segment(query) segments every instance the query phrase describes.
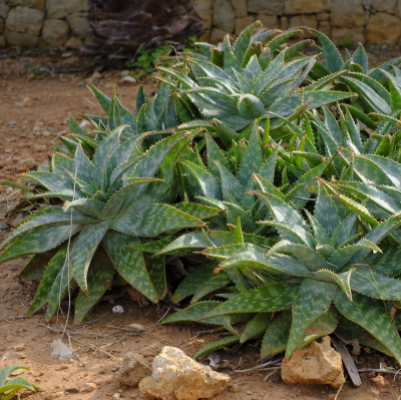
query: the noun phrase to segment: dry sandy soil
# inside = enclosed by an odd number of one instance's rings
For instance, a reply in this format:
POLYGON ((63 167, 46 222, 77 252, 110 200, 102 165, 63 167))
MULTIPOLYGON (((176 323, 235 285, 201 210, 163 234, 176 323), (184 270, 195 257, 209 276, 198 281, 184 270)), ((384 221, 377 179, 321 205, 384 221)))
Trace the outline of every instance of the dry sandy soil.
MULTIPOLYGON (((75 327, 71 318, 67 320, 68 308, 64 307, 49 325, 55 329, 66 323, 73 337, 79 341, 72 341, 72 348, 86 365, 81 365, 78 360, 62 363, 50 357, 50 342, 62 336, 49 330, 41 313, 29 318, 24 317, 34 295, 36 286, 22 283, 17 276, 27 259, 10 262, 0 267, 0 368, 13 364, 20 364, 30 367, 23 374, 26 378, 41 387, 42 391, 33 394, 23 393, 23 397, 31 400, 49 398, 56 393, 60 394, 60 399, 85 400, 105 399, 118 391, 126 398, 145 399, 136 388, 123 387, 115 381, 113 368, 118 368, 123 354, 130 350, 144 355, 149 364, 164 345, 176 346, 191 356, 204 345, 223 337, 219 331, 205 332, 215 328, 198 324, 188 325, 180 324, 152 327, 165 313, 171 305, 166 303, 142 309, 126 295, 115 303, 125 308, 125 314, 113 314, 110 302, 101 302, 88 317, 87 321, 100 320, 91 324, 75 327), (128 332, 114 327, 124 327, 136 322, 147 328, 144 333, 124 337, 128 332), (92 392, 69 393, 67 389, 84 387, 85 383, 96 383, 97 389, 92 392), (103 352, 93 350, 89 346, 103 347, 103 352), (21 352, 15 348, 20 345, 25 346, 21 352)), ((70 111, 80 123, 79 113, 97 114, 99 110, 91 94, 85 86, 85 80, 83 76, 65 75, 29 80, 25 77, 0 75, 0 180, 15 180, 20 173, 36 167, 47 160, 52 151, 46 140, 56 141, 60 135, 67 132, 67 118, 70 111)), ((308 400, 334 398, 335 390, 326 386, 296 387, 288 386, 281 381, 278 373, 272 376, 265 383, 263 375, 255 371, 244 373, 233 372, 232 368, 242 360, 239 368, 251 368, 258 360, 259 343, 253 341, 234 354, 220 351, 223 360, 228 360, 228 367, 218 370, 231 375, 233 381, 239 385, 242 391, 235 393, 230 390, 218 397, 222 400, 257 399, 277 400, 295 398, 308 400)), ((390 374, 391 387, 383 389, 374 387, 367 375, 362 373, 363 386, 355 389, 348 380, 338 399, 366 400, 381 399, 398 399, 401 393, 400 376, 395 383, 390 374)), ((11 191, 0 185, 0 225, 0 238, 1 242, 10 231, 16 215, 8 211, 17 203, 21 193, 16 190, 11 191)), ((389 364, 388 360, 377 354, 363 352, 356 363, 363 368, 379 368, 381 362, 389 364)), ((117 87, 125 105, 133 107, 135 96, 135 85, 117 87)), ((113 86, 120 79, 108 74, 96 84, 109 95, 113 86)), ((145 84, 149 93, 155 88, 154 83, 145 84)), ((68 344, 68 340, 64 336, 63 341, 68 344)))

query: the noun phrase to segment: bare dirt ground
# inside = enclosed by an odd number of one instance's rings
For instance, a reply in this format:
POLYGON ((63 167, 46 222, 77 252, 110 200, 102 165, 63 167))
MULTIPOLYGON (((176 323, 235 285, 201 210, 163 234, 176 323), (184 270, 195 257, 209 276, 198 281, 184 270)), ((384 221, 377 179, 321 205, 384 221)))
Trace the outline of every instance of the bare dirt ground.
MULTIPOLYGON (((0 267, 0 368, 13 364, 21 364, 31 368, 21 375, 44 389, 34 394, 23 393, 23 397, 29 399, 51 399, 57 392, 60 399, 85 400, 96 400, 105 399, 118 391, 126 398, 145 399, 136 388, 123 387, 113 378, 124 353, 132 351, 142 354, 150 364, 164 345, 175 346, 192 356, 205 344, 222 338, 221 331, 205 332, 216 328, 201 324, 163 326, 159 325, 152 327, 172 305, 164 303, 141 308, 126 295, 114 303, 124 307, 125 314, 113 314, 110 302, 101 302, 85 321, 101 320, 92 324, 74 327, 71 316, 67 322, 68 306, 64 307, 48 326, 56 328, 66 324, 73 337, 80 342, 72 340, 72 348, 85 364, 81 365, 77 358, 72 361, 62 363, 50 357, 50 342, 62 336, 45 328, 45 319, 40 312, 33 317, 25 318, 26 308, 30 305, 37 286, 21 283, 17 275, 29 258, 10 262, 0 267), (146 329, 144 333, 123 337, 128 332, 114 327, 126 328, 131 323, 141 323, 146 329), (67 392, 72 388, 83 388, 86 383, 96 383, 97 389, 92 392, 67 392), (89 346, 102 347, 103 352, 93 350, 89 346), (24 350, 18 351, 20 345, 24 346, 24 350)), ((100 110, 86 86, 85 76, 58 73, 55 77, 28 79, 17 74, 0 74, 0 180, 16 180, 19 173, 33 169, 47 160, 53 149, 46 141, 57 141, 59 136, 68 132, 67 116, 70 111, 80 124, 79 113, 98 114, 100 110)), ((228 360, 227 367, 218 370, 231 375, 234 383, 240 385, 241 391, 233 393, 230 389, 218 398, 222 400, 259 399, 278 400, 296 398, 308 400, 333 398, 337 390, 323 386, 289 386, 281 382, 279 372, 272 376, 265 383, 263 374, 259 372, 237 373, 232 370, 242 359, 239 369, 254 367, 258 359, 259 343, 255 341, 244 346, 235 354, 220 351, 223 360, 228 360)), ((348 380, 338 398, 354 400, 398 399, 401 394, 400 376, 395 383, 389 374, 390 387, 382 389, 373 386, 365 372, 362 376, 363 385, 356 389, 348 380)), ((8 212, 18 202, 22 192, 0 185, 0 242, 9 234, 16 215, 8 212)), ((389 365, 388 359, 378 354, 363 352, 356 361, 358 368, 379 368, 381 363, 389 365)), ((105 73, 95 84, 110 96, 114 84, 120 80, 115 73, 105 73)), ((135 85, 117 86, 117 93, 122 95, 122 103, 134 109, 135 85)), ((144 83, 148 93, 155 89, 155 83, 144 83)), ((64 336, 63 341, 68 345, 68 340, 64 336)))

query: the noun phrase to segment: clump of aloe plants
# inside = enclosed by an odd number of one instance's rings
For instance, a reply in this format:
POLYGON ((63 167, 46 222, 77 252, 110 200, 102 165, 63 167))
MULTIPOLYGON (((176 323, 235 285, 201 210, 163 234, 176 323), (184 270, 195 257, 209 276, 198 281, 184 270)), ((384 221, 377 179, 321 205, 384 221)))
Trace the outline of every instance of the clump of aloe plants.
POLYGON ((42 279, 28 314, 36 312, 47 304, 46 318, 50 320, 69 291, 76 291, 75 320, 81 321, 107 291, 107 281, 124 280, 153 302, 184 302, 191 296, 190 304, 163 322, 196 321, 223 326, 233 334, 200 350, 196 357, 234 343, 262 337, 262 357, 285 351, 286 356, 335 329, 401 361, 400 338, 396 328, 400 320, 401 285, 398 279, 401 270, 397 262, 401 240, 401 184, 400 143, 401 86, 400 57, 369 71, 367 55, 361 45, 344 59, 326 35, 316 31, 321 47, 306 39, 289 47, 285 42, 303 29, 268 30, 254 22, 232 44, 228 36, 217 46, 199 42, 200 53, 187 52, 159 60, 157 94, 150 99, 140 85, 137 92, 136 111, 125 108, 115 94, 110 98, 92 86, 93 93, 104 111, 103 116, 83 115, 93 125, 93 133, 83 132, 71 117, 69 133, 56 148, 49 168, 23 174, 24 179, 37 185, 35 190, 24 195, 31 203, 45 198, 49 206, 27 216, 4 242, 0 263, 31 254, 33 256, 21 273, 22 280, 42 279), (179 257, 184 268, 196 256, 199 265, 177 285, 167 280, 168 259, 179 257), (300 51, 313 44, 318 54, 306 57, 300 51))

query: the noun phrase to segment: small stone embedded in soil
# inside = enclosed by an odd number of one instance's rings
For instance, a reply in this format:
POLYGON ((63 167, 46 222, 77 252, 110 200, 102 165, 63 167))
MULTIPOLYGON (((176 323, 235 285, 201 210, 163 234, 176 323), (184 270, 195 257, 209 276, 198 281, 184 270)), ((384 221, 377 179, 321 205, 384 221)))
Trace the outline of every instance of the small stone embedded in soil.
POLYGON ((247 391, 246 393, 247 395, 251 395, 254 393, 251 391, 247 391))
POLYGON ((66 391, 70 393, 79 393, 81 391, 79 387, 70 387, 72 388, 67 388, 66 391))
POLYGON ((62 370, 65 370, 70 368, 70 365, 66 364, 62 364, 61 367, 62 370))
POLYGON ((114 367, 113 369, 112 367, 112 372, 116 372, 117 370, 118 369, 114 367))
POLYGON ((385 387, 390 386, 390 384, 383 376, 379 375, 377 377, 371 378, 371 380, 376 386, 381 388, 385 387))
POLYGON ((121 397, 122 396, 118 393, 114 393, 112 397, 112 400, 119 400, 121 397))
POLYGON ((144 326, 140 324, 132 323, 134 324, 127 325, 131 328, 137 330, 141 330, 141 331, 145 330, 144 326))
POLYGON ((25 348, 24 344, 21 344, 15 347, 16 351, 23 351, 25 348))
POLYGON ((121 384, 127 385, 132 387, 136 387, 142 379, 152 374, 152 370, 146 363, 146 359, 141 355, 133 352, 129 352, 125 354, 121 365, 120 370, 116 375, 117 381, 121 384))
POLYGON ((59 397, 62 397, 64 394, 65 393, 61 391, 61 392, 50 393, 45 396, 44 399, 45 400, 53 400, 59 397))
POLYGON ((84 386, 83 390, 87 392, 91 392, 97 389, 97 385, 94 383, 86 383, 84 386))
POLYGON ((20 354, 19 357, 21 359, 26 359, 26 355, 24 354, 20 354))
POLYGON ((319 384, 330 385, 336 389, 345 383, 341 355, 332 348, 329 336, 325 336, 320 343, 314 341, 307 346, 297 351, 288 359, 284 359, 281 370, 281 375, 284 382, 291 385, 298 384, 302 384, 306 385, 313 384, 319 384))
POLYGON ((236 393, 241 391, 241 389, 238 385, 234 384, 233 384, 230 389, 230 391, 236 393))
POLYGON ((153 372, 152 376, 146 377, 140 382, 139 387, 142 394, 149 397, 162 399, 193 400, 197 400, 201 398, 209 398, 219 395, 225 391, 231 379, 228 375, 213 371, 210 367, 202 365, 186 355, 182 350, 173 347, 165 346, 157 357, 153 360, 152 367, 153 372))

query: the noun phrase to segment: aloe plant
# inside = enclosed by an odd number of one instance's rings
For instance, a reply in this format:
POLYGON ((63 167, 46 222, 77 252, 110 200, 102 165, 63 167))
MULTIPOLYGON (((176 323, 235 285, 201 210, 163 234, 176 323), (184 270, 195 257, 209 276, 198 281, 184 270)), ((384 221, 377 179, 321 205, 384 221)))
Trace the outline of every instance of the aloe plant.
POLYGON ((29 368, 19 365, 10 365, 0 370, 0 395, 1 400, 10 400, 16 395, 18 391, 23 389, 33 391, 40 389, 38 386, 29 383, 25 378, 21 377, 14 378, 12 379, 8 379, 9 375, 16 370, 23 369, 28 370, 29 368))
POLYGON ((176 197, 175 174, 175 164, 192 139, 192 135, 188 131, 172 135, 154 145, 144 155, 141 148, 149 133, 136 135, 126 141, 122 141, 125 125, 110 132, 98 145, 90 162, 79 143, 73 160, 57 152, 52 159, 52 172, 32 172, 24 174, 25 178, 42 186, 46 190, 36 195, 28 195, 28 199, 55 197, 64 201, 63 207, 53 206, 38 211, 22 220, 17 228, 2 244, 4 251, 0 257, 0 263, 31 254, 36 254, 20 274, 26 280, 38 278, 43 274, 42 280, 28 314, 32 314, 48 303, 46 318, 50 319, 57 310, 60 301, 66 294, 70 286, 77 284, 80 289, 76 304, 75 319, 81 321, 106 291, 106 280, 111 280, 115 269, 130 284, 155 303, 167 293, 164 257, 151 259, 144 257, 141 252, 130 250, 125 247, 140 244, 139 237, 149 237, 175 233, 184 228, 206 226, 202 220, 218 215, 219 209, 186 202, 177 204, 173 207, 162 202, 172 202, 176 197), (108 257, 102 257, 102 248, 107 251, 108 257), (43 270, 45 262, 48 266, 43 270))
MULTIPOLYGON (((316 205, 313 214, 305 210, 309 224, 299 212, 277 195, 259 191, 255 193, 269 209, 272 219, 258 223, 277 229, 282 239, 268 250, 255 246, 251 248, 243 242, 228 246, 207 248, 201 253, 208 257, 222 260, 214 272, 250 269, 269 276, 271 281, 254 289, 239 294, 202 315, 198 319, 208 319, 240 313, 252 313, 256 317, 248 323, 242 333, 236 335, 236 340, 241 342, 264 334, 261 353, 262 357, 286 351, 286 357, 291 356, 295 350, 322 336, 332 333, 340 321, 340 315, 347 320, 348 330, 353 323, 361 326, 358 338, 364 343, 372 336, 379 342, 376 348, 393 356, 401 363, 400 339, 389 315, 392 301, 399 301, 401 284, 394 276, 401 272, 391 249, 379 256, 382 251, 376 243, 386 244, 386 238, 390 238, 401 222, 401 213, 397 212, 381 222, 372 220, 358 208, 357 203, 344 196, 330 197, 328 188, 331 184, 319 179, 316 205), (373 225, 369 231, 357 220, 361 216, 365 223, 369 222, 373 225), (368 255, 373 251, 378 253, 372 257, 368 255), (366 229, 361 237, 361 226, 366 229), (276 313, 273 319, 271 313, 276 313)), ((205 354, 203 349, 196 356, 205 354)))

